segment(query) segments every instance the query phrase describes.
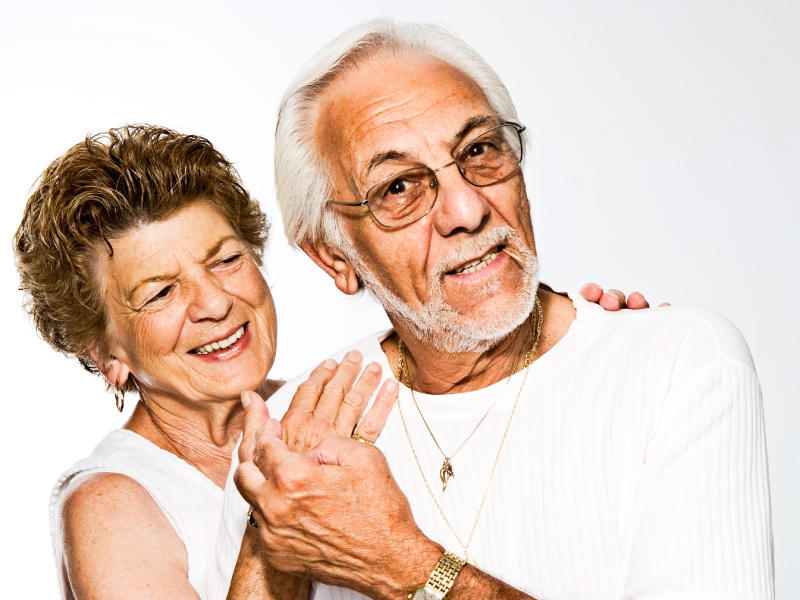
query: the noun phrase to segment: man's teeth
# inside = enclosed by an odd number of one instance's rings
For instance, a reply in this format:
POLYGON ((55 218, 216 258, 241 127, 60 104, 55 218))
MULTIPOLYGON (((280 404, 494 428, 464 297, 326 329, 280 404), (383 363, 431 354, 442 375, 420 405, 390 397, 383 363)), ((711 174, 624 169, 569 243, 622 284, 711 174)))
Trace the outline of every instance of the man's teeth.
POLYGON ((244 326, 242 326, 233 334, 228 338, 217 342, 213 342, 197 348, 193 351, 197 354, 207 354, 224 349, 230 346, 240 339, 244 332, 244 326))
POLYGON ((493 261, 497 256, 500 251, 496 248, 491 250, 486 254, 467 263, 466 263, 454 271, 458 274, 465 273, 472 273, 480 270, 493 261))

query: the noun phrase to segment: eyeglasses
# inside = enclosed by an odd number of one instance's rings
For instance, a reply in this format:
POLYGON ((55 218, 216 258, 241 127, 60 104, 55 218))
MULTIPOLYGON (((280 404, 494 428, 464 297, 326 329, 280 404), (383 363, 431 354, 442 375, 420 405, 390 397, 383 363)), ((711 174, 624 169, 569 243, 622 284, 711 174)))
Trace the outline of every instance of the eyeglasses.
POLYGON ((357 202, 341 202, 328 200, 329 204, 348 206, 360 206, 367 205, 372 215, 379 224, 386 228, 398 228, 412 223, 424 217, 432 210, 438 195, 438 182, 436 173, 455 164, 464 180, 477 187, 487 187, 504 181, 519 169, 523 155, 522 133, 526 127, 515 123, 504 123, 482 133, 462 146, 453 161, 433 170, 426 166, 408 169, 394 174, 378 182, 369 189, 364 200, 357 202))

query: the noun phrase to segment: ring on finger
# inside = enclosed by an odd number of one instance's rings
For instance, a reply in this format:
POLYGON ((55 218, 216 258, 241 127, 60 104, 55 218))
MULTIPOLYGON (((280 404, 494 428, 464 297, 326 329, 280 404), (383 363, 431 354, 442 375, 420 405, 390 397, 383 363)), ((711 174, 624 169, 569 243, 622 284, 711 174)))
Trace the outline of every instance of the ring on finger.
POLYGON ((258 525, 253 516, 254 508, 251 504, 250 506, 247 515, 247 523, 249 526, 254 528, 258 528, 258 525))
POLYGON ((351 438, 361 443, 362 443, 370 445, 374 445, 375 444, 371 441, 355 433, 351 434, 351 438))

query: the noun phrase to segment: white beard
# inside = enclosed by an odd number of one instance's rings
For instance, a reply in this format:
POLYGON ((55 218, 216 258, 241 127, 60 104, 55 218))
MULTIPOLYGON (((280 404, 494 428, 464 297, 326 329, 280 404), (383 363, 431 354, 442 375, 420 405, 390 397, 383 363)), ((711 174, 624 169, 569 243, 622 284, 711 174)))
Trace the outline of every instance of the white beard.
MULTIPOLYGON (((466 245, 442 259, 433 269, 429 281, 430 299, 420 306, 413 306, 386 287, 366 265, 353 247, 341 249, 367 289, 374 294, 387 313, 412 331, 414 335, 442 353, 484 352, 495 346, 519 327, 532 312, 539 283, 539 268, 537 256, 522 243, 521 239, 511 227, 500 226, 469 241, 466 245), (475 256, 482 249, 501 244, 506 246, 522 259, 523 280, 518 294, 499 303, 493 319, 473 318, 462 315, 448 304, 442 286, 444 274, 475 256)), ((502 283, 501 277, 486 286, 483 292, 487 297, 496 294, 502 283)))

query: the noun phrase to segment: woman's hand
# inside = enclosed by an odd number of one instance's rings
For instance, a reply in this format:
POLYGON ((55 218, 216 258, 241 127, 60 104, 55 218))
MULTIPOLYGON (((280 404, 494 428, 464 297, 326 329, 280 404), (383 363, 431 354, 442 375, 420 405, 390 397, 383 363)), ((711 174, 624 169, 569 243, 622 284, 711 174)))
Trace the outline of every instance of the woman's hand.
MULTIPOLYGON (((621 309, 627 308, 635 310, 649 308, 650 305, 641 293, 637 292, 632 293, 627 299, 624 293, 618 290, 612 289, 605 291, 599 285, 592 283, 587 283, 580 289, 580 293, 583 298, 589 302, 596 303, 608 311, 617 311, 621 309)), ((659 305, 661 307, 671 305, 666 302, 659 305)))
MULTIPOLYGON (((280 423, 282 439, 292 451, 302 453, 314 447, 331 434, 349 437, 354 432, 366 440, 373 442, 377 439, 397 399, 397 383, 389 378, 381 387, 371 408, 364 414, 365 409, 381 381, 382 369, 377 363, 370 363, 358 378, 363 358, 360 352, 354 350, 347 353, 340 364, 331 359, 326 360, 313 370, 306 381, 299 386, 286 413, 280 423)), ((249 411, 244 428, 243 440, 239 452, 240 462, 252 460, 253 437, 257 429, 269 419, 269 411, 260 396, 253 392, 242 392, 242 402, 246 409, 252 400, 257 400, 258 409, 249 411)))

